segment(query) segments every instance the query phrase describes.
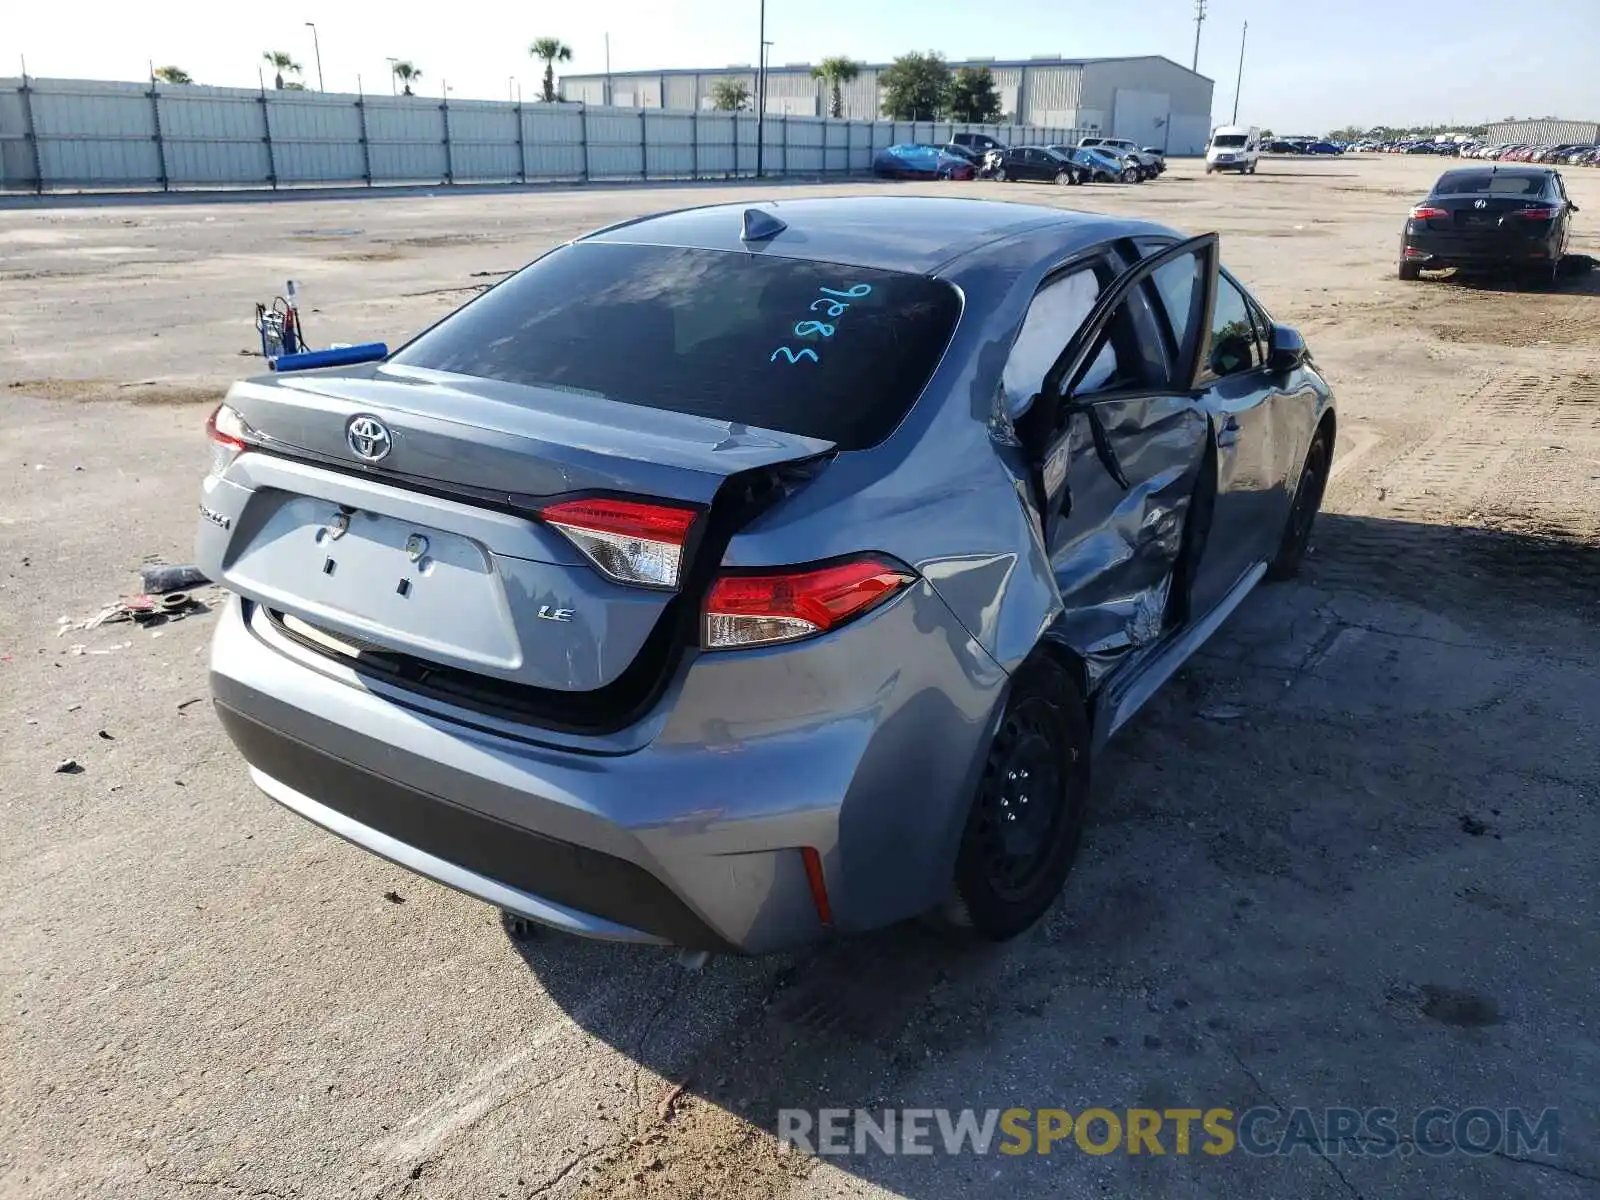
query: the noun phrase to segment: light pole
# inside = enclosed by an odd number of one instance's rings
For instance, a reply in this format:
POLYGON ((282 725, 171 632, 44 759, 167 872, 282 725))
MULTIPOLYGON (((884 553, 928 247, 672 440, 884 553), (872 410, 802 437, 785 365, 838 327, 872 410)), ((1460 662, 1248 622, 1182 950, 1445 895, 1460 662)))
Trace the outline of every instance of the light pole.
POLYGON ((1239 93, 1242 86, 1242 74, 1245 52, 1245 48, 1248 29, 1248 21, 1244 21, 1241 37, 1241 43, 1234 101, 1232 123, 1237 125, 1239 104, 1239 93))
POLYGON ((315 59, 317 65, 319 86, 319 92, 325 91, 322 67, 320 56, 320 46, 317 29, 314 22, 306 21, 305 25, 312 30, 315 59))
POLYGON ((765 71, 764 67, 766 46, 765 31, 765 0, 760 1, 758 61, 756 94, 757 118, 757 141, 756 178, 761 178, 763 171, 764 142, 765 90, 765 71))
POLYGON ((1192 70, 1197 73, 1198 69, 1198 53, 1200 44, 1201 30, 1206 14, 1206 6, 1207 0, 1195 0, 1195 16, 1196 30, 1192 70))
POLYGON ((399 60, 395 57, 388 57, 386 60, 390 66, 391 92, 392 96, 397 95, 396 77, 394 69, 399 60))

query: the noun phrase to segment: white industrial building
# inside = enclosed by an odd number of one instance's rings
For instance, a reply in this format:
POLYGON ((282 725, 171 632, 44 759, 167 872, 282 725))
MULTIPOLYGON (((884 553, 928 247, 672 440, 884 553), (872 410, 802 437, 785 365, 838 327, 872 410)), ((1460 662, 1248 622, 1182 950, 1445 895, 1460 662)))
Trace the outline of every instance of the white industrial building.
MULTIPOLYGON (((1202 153, 1210 131, 1213 81, 1162 56, 1068 59, 1050 56, 1019 60, 973 59, 949 62, 950 69, 986 67, 991 71, 1004 108, 1016 123, 1074 129, 1159 146, 1173 154, 1202 153)), ((714 85, 725 80, 742 81, 754 96, 757 73, 746 63, 723 68, 637 71, 562 77, 560 90, 563 100, 595 105, 687 111, 711 109, 714 85)), ((830 86, 813 76, 809 62, 767 65, 767 111, 772 114, 828 116, 830 86)), ((882 118, 882 95, 878 76, 891 64, 861 64, 858 78, 843 86, 844 117, 862 120, 882 118)))

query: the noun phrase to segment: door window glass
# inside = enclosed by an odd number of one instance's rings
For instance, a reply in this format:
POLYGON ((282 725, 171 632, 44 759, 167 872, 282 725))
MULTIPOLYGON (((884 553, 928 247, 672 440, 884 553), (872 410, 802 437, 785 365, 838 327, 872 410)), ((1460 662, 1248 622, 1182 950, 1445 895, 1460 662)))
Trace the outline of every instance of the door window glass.
POLYGON ((1210 333, 1205 354, 1206 374, 1217 378, 1249 372, 1262 364, 1250 310, 1243 292, 1226 275, 1218 274, 1210 333))
MULTIPOLYGON (((1036 295, 1012 349, 1002 376, 1008 414, 1014 418, 1026 409, 1031 398, 1039 392, 1045 376, 1088 315, 1101 291, 1101 284, 1093 268, 1080 269, 1050 283, 1036 295)), ((1103 386, 1118 372, 1115 349, 1108 342, 1094 361, 1078 390, 1080 394, 1103 386)))

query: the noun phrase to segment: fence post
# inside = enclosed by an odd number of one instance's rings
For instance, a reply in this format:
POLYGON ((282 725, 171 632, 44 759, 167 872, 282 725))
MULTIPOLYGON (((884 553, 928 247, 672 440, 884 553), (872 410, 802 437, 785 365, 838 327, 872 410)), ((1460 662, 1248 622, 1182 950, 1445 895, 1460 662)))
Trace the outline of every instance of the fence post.
POLYGON ((517 125, 517 136, 519 159, 519 168, 518 175, 520 183, 526 184, 527 180, 526 163, 526 142, 522 103, 518 101, 514 107, 514 112, 517 125))
POLYGON ((781 117, 781 145, 783 166, 781 171, 785 175, 790 174, 789 153, 788 114, 786 110, 781 117))
POLYGON ((278 180, 272 136, 269 101, 263 84, 260 91, 259 102, 261 108, 263 124, 263 140, 266 147, 268 159, 268 181, 273 189, 277 190, 278 180))
POLYGON ((691 110, 691 178, 698 181, 700 175, 699 162, 698 115, 698 110, 691 110))
POLYGON ((33 169, 36 194, 43 194, 44 186, 41 152, 35 124, 32 100, 32 90, 28 82, 28 78, 24 70, 20 89, 25 119, 25 131, 24 136, 29 146, 33 169))
POLYGON ((159 171, 159 181, 164 192, 169 190, 168 167, 160 116, 159 99, 156 82, 152 75, 150 90, 147 94, 150 99, 154 131, 153 136, 158 153, 159 171))
POLYGON ((580 132, 581 172, 580 182, 587 183, 591 181, 590 168, 590 155, 588 131, 587 102, 579 102, 580 132))
POLYGON ((443 145, 446 160, 445 177, 445 185, 454 185, 453 154, 450 132, 450 124, 447 94, 441 100, 440 110, 442 114, 443 134, 443 145))
POLYGON ((736 109, 729 118, 732 124, 732 178, 738 178, 739 170, 739 150, 740 134, 738 113, 736 109))
POLYGON ((355 113, 362 123, 362 177, 366 182, 366 186, 373 187, 373 147, 366 137, 366 94, 364 90, 355 100, 355 113))
POLYGON ((639 111, 641 123, 641 179, 648 182, 648 127, 646 111, 642 106, 639 111))

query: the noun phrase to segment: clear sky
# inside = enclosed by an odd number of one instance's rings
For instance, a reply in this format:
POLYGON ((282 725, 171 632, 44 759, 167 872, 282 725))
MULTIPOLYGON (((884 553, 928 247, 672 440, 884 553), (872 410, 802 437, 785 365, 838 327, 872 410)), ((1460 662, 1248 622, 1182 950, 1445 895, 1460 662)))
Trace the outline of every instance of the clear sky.
MULTIPOLYGON (((229 0, 0 0, 0 47, 25 56, 31 75, 134 80, 146 76, 149 62, 182 66, 201 82, 254 87, 262 49, 284 49, 304 65, 307 86, 318 86, 309 20, 317 23, 327 90, 355 90, 358 72, 367 91, 389 89, 387 56, 411 59, 424 71, 420 92, 437 95, 446 82, 453 97, 505 98, 516 82, 531 99, 540 71, 525 50, 535 36, 557 35, 575 49, 570 73, 603 72, 608 32, 612 70, 731 65, 756 59, 758 0, 596 0, 557 6, 509 3, 505 0, 283 0, 264 5, 229 0)), ((1200 71, 1216 80, 1214 116, 1231 115, 1242 21, 1250 24, 1239 120, 1289 132, 1319 132, 1349 123, 1470 122, 1515 115, 1600 120, 1600 0, 1544 0, 1520 5, 1502 0, 1210 0, 1198 58, 1200 71)), ((774 65, 838 55, 883 62, 909 50, 937 50, 952 58, 1162 54, 1188 65, 1194 50, 1193 0, 1026 0, 960 5, 944 0, 863 0, 831 7, 819 0, 767 0, 767 27, 774 65)), ((0 63, 0 74, 19 69, 15 60, 0 63)))

